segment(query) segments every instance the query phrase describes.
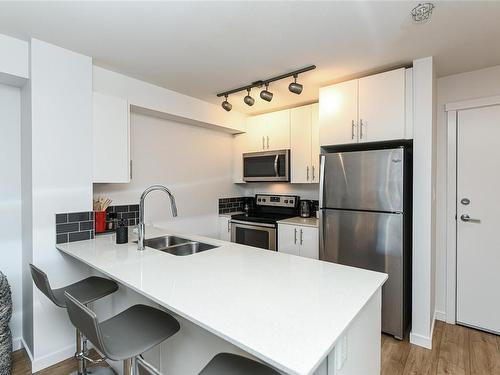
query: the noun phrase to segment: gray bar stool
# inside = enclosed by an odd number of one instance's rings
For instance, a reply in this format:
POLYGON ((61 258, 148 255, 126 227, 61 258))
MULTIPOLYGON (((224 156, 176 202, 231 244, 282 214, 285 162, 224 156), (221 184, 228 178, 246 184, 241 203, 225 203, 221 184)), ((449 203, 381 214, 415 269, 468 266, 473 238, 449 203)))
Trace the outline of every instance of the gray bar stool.
POLYGON ((115 316, 103 322, 98 322, 96 314, 73 296, 67 291, 65 295, 68 313, 71 321, 98 349, 107 358, 117 361, 123 361, 123 375, 138 374, 138 362, 144 368, 148 368, 150 372, 160 373, 141 359, 140 355, 159 344, 179 331, 180 326, 177 320, 168 313, 146 305, 134 305, 115 316))
MULTIPOLYGON (((41 270, 32 264, 30 264, 32 278, 37 288, 53 302, 57 306, 63 308, 67 308, 66 301, 64 297, 64 292, 69 292, 85 305, 111 294, 118 290, 118 284, 111 280, 105 278, 93 276, 64 287, 56 289, 52 289, 46 274, 41 270)), ((85 375, 91 371, 93 375, 102 374, 109 374, 111 370, 100 367, 91 368, 93 370, 87 369, 87 360, 93 361, 88 356, 87 344, 86 340, 77 328, 76 333, 76 343, 77 351, 75 355, 79 362, 78 371, 78 375, 85 375)))
POLYGON ((280 373, 263 364, 248 358, 229 353, 219 353, 203 368, 199 375, 280 375, 280 373))

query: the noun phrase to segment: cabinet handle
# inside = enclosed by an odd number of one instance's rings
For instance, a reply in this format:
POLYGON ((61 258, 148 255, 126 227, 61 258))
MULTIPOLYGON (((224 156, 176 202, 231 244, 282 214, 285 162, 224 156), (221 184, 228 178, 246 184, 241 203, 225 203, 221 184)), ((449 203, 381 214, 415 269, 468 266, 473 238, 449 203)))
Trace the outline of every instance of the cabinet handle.
POLYGON ((315 168, 313 164, 312 169, 312 181, 316 180, 315 179, 315 168))
POLYGON ((231 223, 228 219, 227 231, 230 232, 231 230, 231 223))
POLYGON ((267 149, 269 149, 269 136, 267 136, 267 149))
POLYGON ((130 161, 130 165, 129 163, 130 167, 129 169, 130 175, 130 180, 132 180, 133 172, 133 163, 131 159, 130 161))
POLYGON ((263 135, 262 140, 262 149, 265 149, 265 139, 263 135))
POLYGON ((363 139, 363 127, 364 125, 362 119, 360 119, 360 139, 363 139))
POLYGON ((303 231, 304 230, 300 229, 300 245, 304 244, 303 243, 303 231))
POLYGON ((309 181, 309 166, 308 165, 306 169, 307 173, 306 171, 307 176, 306 174, 306 180, 309 181))
POLYGON ((352 128, 351 137, 353 141, 355 138, 355 123, 353 119, 352 121, 352 125, 351 130, 352 128))
POLYGON ((297 242, 297 228, 294 228, 294 244, 298 243, 297 242))

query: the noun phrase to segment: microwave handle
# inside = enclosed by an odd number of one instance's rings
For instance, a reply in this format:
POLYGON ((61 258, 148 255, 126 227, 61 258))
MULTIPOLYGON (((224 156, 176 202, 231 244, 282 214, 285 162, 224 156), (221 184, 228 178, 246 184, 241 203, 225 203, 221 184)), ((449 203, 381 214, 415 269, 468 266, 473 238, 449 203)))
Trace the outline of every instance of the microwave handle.
POLYGON ((278 172, 278 164, 279 156, 278 153, 275 157, 274 166, 275 176, 278 177, 279 177, 278 172))

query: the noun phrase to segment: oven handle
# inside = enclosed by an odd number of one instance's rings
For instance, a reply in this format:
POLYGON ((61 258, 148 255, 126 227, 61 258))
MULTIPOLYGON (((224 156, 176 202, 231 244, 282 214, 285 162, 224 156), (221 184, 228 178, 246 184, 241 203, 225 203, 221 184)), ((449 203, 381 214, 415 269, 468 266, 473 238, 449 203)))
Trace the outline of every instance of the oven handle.
POLYGON ((260 227, 271 228, 275 228, 275 224, 257 223, 257 224, 252 222, 236 220, 230 220, 230 223, 241 224, 242 224, 248 227, 260 227))
POLYGON ((275 157, 274 166, 275 176, 278 177, 279 177, 278 172, 278 165, 279 155, 278 153, 275 157))

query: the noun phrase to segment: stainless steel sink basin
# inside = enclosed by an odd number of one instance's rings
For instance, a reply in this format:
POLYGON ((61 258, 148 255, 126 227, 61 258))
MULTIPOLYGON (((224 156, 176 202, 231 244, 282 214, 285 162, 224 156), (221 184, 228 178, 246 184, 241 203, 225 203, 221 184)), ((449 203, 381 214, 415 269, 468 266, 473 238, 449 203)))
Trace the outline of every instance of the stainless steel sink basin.
POLYGON ((174 236, 170 236, 166 236, 158 237, 144 240, 144 245, 161 251, 167 252, 173 255, 182 256, 189 255, 208 250, 213 249, 219 247, 217 246, 174 236))
POLYGON ((171 246, 171 247, 164 250, 164 251, 177 256, 182 256, 189 255, 216 248, 219 246, 217 246, 194 241, 183 244, 171 246))

